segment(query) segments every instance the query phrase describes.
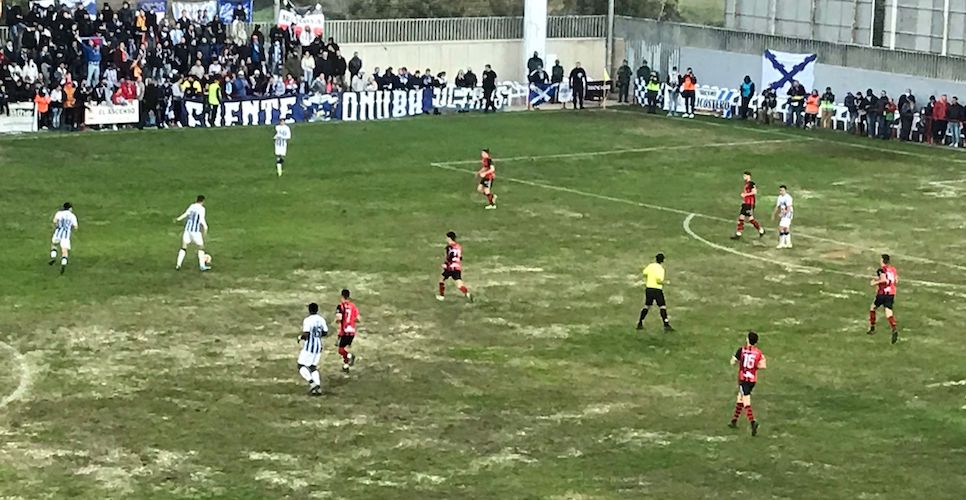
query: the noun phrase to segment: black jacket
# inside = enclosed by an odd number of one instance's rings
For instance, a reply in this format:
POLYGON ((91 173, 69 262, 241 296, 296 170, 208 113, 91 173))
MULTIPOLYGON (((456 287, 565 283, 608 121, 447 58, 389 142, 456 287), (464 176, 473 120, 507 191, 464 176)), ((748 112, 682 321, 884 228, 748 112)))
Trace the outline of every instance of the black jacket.
POLYGON ((496 88, 496 83, 497 75, 495 71, 491 70, 483 71, 482 87, 483 85, 484 90, 492 90, 496 88))
POLYGON ((470 88, 475 88, 478 83, 478 79, 476 75, 471 71, 467 71, 464 76, 464 83, 465 87, 470 88))
POLYGON ((963 121, 966 117, 966 108, 964 108, 962 104, 957 103, 948 105, 947 114, 947 121, 963 121))
POLYGON ((357 56, 353 56, 347 64, 347 68, 350 74, 354 75, 358 74, 361 70, 362 66, 362 60, 357 56))
POLYGON ((582 89, 586 86, 587 79, 585 70, 582 68, 574 68, 571 72, 569 76, 569 81, 571 88, 578 89, 582 89))

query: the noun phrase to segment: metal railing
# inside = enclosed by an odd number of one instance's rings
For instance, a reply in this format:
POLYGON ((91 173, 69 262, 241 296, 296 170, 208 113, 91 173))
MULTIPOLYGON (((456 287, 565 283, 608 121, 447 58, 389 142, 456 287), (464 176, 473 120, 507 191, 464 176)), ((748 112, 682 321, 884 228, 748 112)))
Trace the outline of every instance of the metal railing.
MULTIPOLYGON (((517 39, 523 38, 523 17, 471 17, 466 18, 400 19, 372 20, 351 20, 325 21, 325 36, 331 36, 341 43, 380 43, 473 40, 517 39)), ((606 16, 548 16, 547 38, 601 38, 606 36, 606 16)))

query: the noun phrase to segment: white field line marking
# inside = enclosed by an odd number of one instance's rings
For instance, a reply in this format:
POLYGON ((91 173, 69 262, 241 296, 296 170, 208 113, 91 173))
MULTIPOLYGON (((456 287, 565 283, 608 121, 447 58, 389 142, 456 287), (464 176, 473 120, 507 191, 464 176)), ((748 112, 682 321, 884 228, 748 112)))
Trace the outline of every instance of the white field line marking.
MULTIPOLYGON (((816 141, 873 151, 881 153, 889 153, 927 159, 934 161, 945 161, 955 163, 966 163, 964 159, 953 158, 945 154, 933 155, 908 151, 892 148, 879 148, 874 146, 844 141, 833 140, 821 137, 808 136, 801 132, 786 131, 779 128, 740 127, 732 123, 720 123, 703 120, 683 120, 662 115, 652 115, 653 118, 680 121, 684 123, 689 123, 719 127, 725 127, 740 130, 790 137, 804 141, 816 141)), ((606 108, 607 111, 631 114, 643 117, 643 113, 622 109, 606 108)), ((921 147, 933 147, 922 144, 921 147)))
POLYGON ((14 391, 0 401, 0 410, 12 402, 20 399, 28 393, 31 382, 31 375, 29 367, 23 355, 15 348, 6 342, 0 341, 0 345, 8 350, 16 362, 20 373, 18 385, 14 391))
MULTIPOLYGON (((743 252, 721 245, 714 243, 703 238, 694 232, 690 226, 690 223, 697 214, 689 214, 683 222, 683 227, 686 233, 693 238, 713 248, 744 257, 781 266, 790 271, 809 272, 823 272, 855 278, 866 279, 871 279, 870 275, 832 269, 813 267, 790 263, 743 252)), ((957 288, 966 287, 966 285, 961 285, 919 280, 911 279, 903 279, 899 281, 921 285, 935 287, 955 287, 957 288)))
POLYGON ((691 230, 690 223, 697 214, 691 213, 683 220, 683 228, 686 233, 694 239, 716 249, 739 256, 781 266, 790 271, 813 273, 823 270, 818 268, 783 262, 769 258, 743 252, 721 245, 717 244, 705 239, 691 230))
POLYGON ((932 383, 925 386, 928 388, 947 387, 962 386, 966 386, 966 380, 960 380, 956 381, 951 381, 936 383, 932 383))
MULTIPOLYGON (((718 217, 657 205, 583 191, 545 183, 507 177, 500 177, 504 181, 592 198, 628 205, 673 213, 686 216, 686 224, 695 217, 701 217, 709 220, 729 222, 731 220, 718 217)), ((714 244, 697 236, 687 225, 684 229, 693 237, 697 237, 698 240, 715 247, 745 257, 783 266, 788 269, 806 272, 821 271, 853 277, 864 278, 871 278, 870 276, 836 270, 816 268, 797 264, 785 263, 766 258, 743 253, 729 248, 714 244)), ((943 287, 966 288, 966 285, 962 285, 927 281, 910 279, 906 278, 904 282, 928 286, 943 287)), ((429 165, 441 169, 464 173, 475 173, 446 164, 435 163, 429 165)), ((926 259, 917 259, 924 262, 937 263, 926 259)), ((797 237, 808 237, 804 234, 796 233, 797 237)))
POLYGON ((955 180, 933 181, 926 183, 933 186, 945 187, 949 188, 951 184, 958 184, 966 182, 966 179, 957 179, 955 180))
MULTIPOLYGON (((794 139, 775 139, 768 140, 716 143, 693 145, 659 146, 630 149, 619 149, 603 151, 571 153, 555 154, 539 156, 524 156, 501 158, 497 162, 528 161, 554 159, 588 157, 663 151, 669 151, 687 149, 730 147, 771 144, 794 142, 794 139)), ((477 163, 479 160, 464 160, 460 161, 438 162, 435 165, 456 165, 477 163)))
MULTIPOLYGON (((678 214, 686 216, 693 214, 694 216, 720 222, 730 222, 734 220, 725 218, 641 202, 607 196, 539 182, 501 176, 500 180, 510 182, 592 198, 678 214)), ((807 234, 800 232, 794 232, 796 237, 814 240, 854 248, 865 252, 880 253, 883 249, 875 249, 852 243, 807 234)), ((966 272, 966 267, 951 263, 943 262, 925 258, 891 252, 892 256, 912 261, 951 268, 966 272)), ((476 163, 477 159, 472 161, 440 162, 429 163, 432 167, 463 173, 473 173, 475 172, 451 166, 458 164, 476 163)), ((526 157, 534 159, 542 159, 547 157, 526 157)))

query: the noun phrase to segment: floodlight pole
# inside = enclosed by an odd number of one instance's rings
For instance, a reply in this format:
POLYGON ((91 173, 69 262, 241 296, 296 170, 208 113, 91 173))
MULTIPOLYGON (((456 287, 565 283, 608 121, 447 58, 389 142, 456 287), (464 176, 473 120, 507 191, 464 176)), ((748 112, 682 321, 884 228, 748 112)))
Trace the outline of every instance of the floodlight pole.
POLYGON ((606 46, 605 51, 605 67, 609 74, 613 74, 613 62, 614 40, 614 27, 615 5, 615 0, 608 0, 607 21, 606 46))
POLYGON ((274 14, 273 25, 276 21, 277 22, 279 14, 280 8, 280 0, 274 0, 274 14))

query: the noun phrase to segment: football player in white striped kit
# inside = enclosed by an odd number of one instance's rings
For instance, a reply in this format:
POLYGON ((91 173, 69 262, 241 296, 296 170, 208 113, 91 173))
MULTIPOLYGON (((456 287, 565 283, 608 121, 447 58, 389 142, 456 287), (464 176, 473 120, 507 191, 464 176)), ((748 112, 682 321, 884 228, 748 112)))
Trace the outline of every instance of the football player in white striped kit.
POLYGON ((300 351, 297 362, 299 373, 309 385, 309 395, 321 395, 320 375, 317 369, 323 348, 323 339, 328 333, 328 328, 325 320, 319 313, 319 307, 317 303, 309 303, 308 308, 309 315, 303 320, 302 333, 299 338, 300 342, 304 342, 300 351))
POLYGON ((285 123, 283 122, 276 125, 274 138, 276 162, 277 175, 281 177, 284 162, 287 151, 287 142, 292 138, 290 127, 285 123))
POLYGON ((71 235, 78 227, 77 219, 73 212, 72 205, 70 202, 65 202, 60 210, 55 213, 53 219, 54 230, 51 241, 51 245, 49 265, 54 265, 57 255, 57 247, 60 246, 61 258, 61 264, 60 273, 63 274, 68 263, 69 255, 71 248, 71 235))
POLYGON ((202 271, 207 271, 211 268, 206 264, 206 255, 203 235, 207 235, 208 227, 206 220, 206 210, 204 206, 205 198, 203 195, 199 195, 194 203, 189 206, 174 222, 180 222, 185 219, 185 225, 182 240, 182 245, 179 251, 176 266, 176 270, 180 270, 186 255, 188 244, 191 243, 195 244, 198 248, 199 269, 202 271))

